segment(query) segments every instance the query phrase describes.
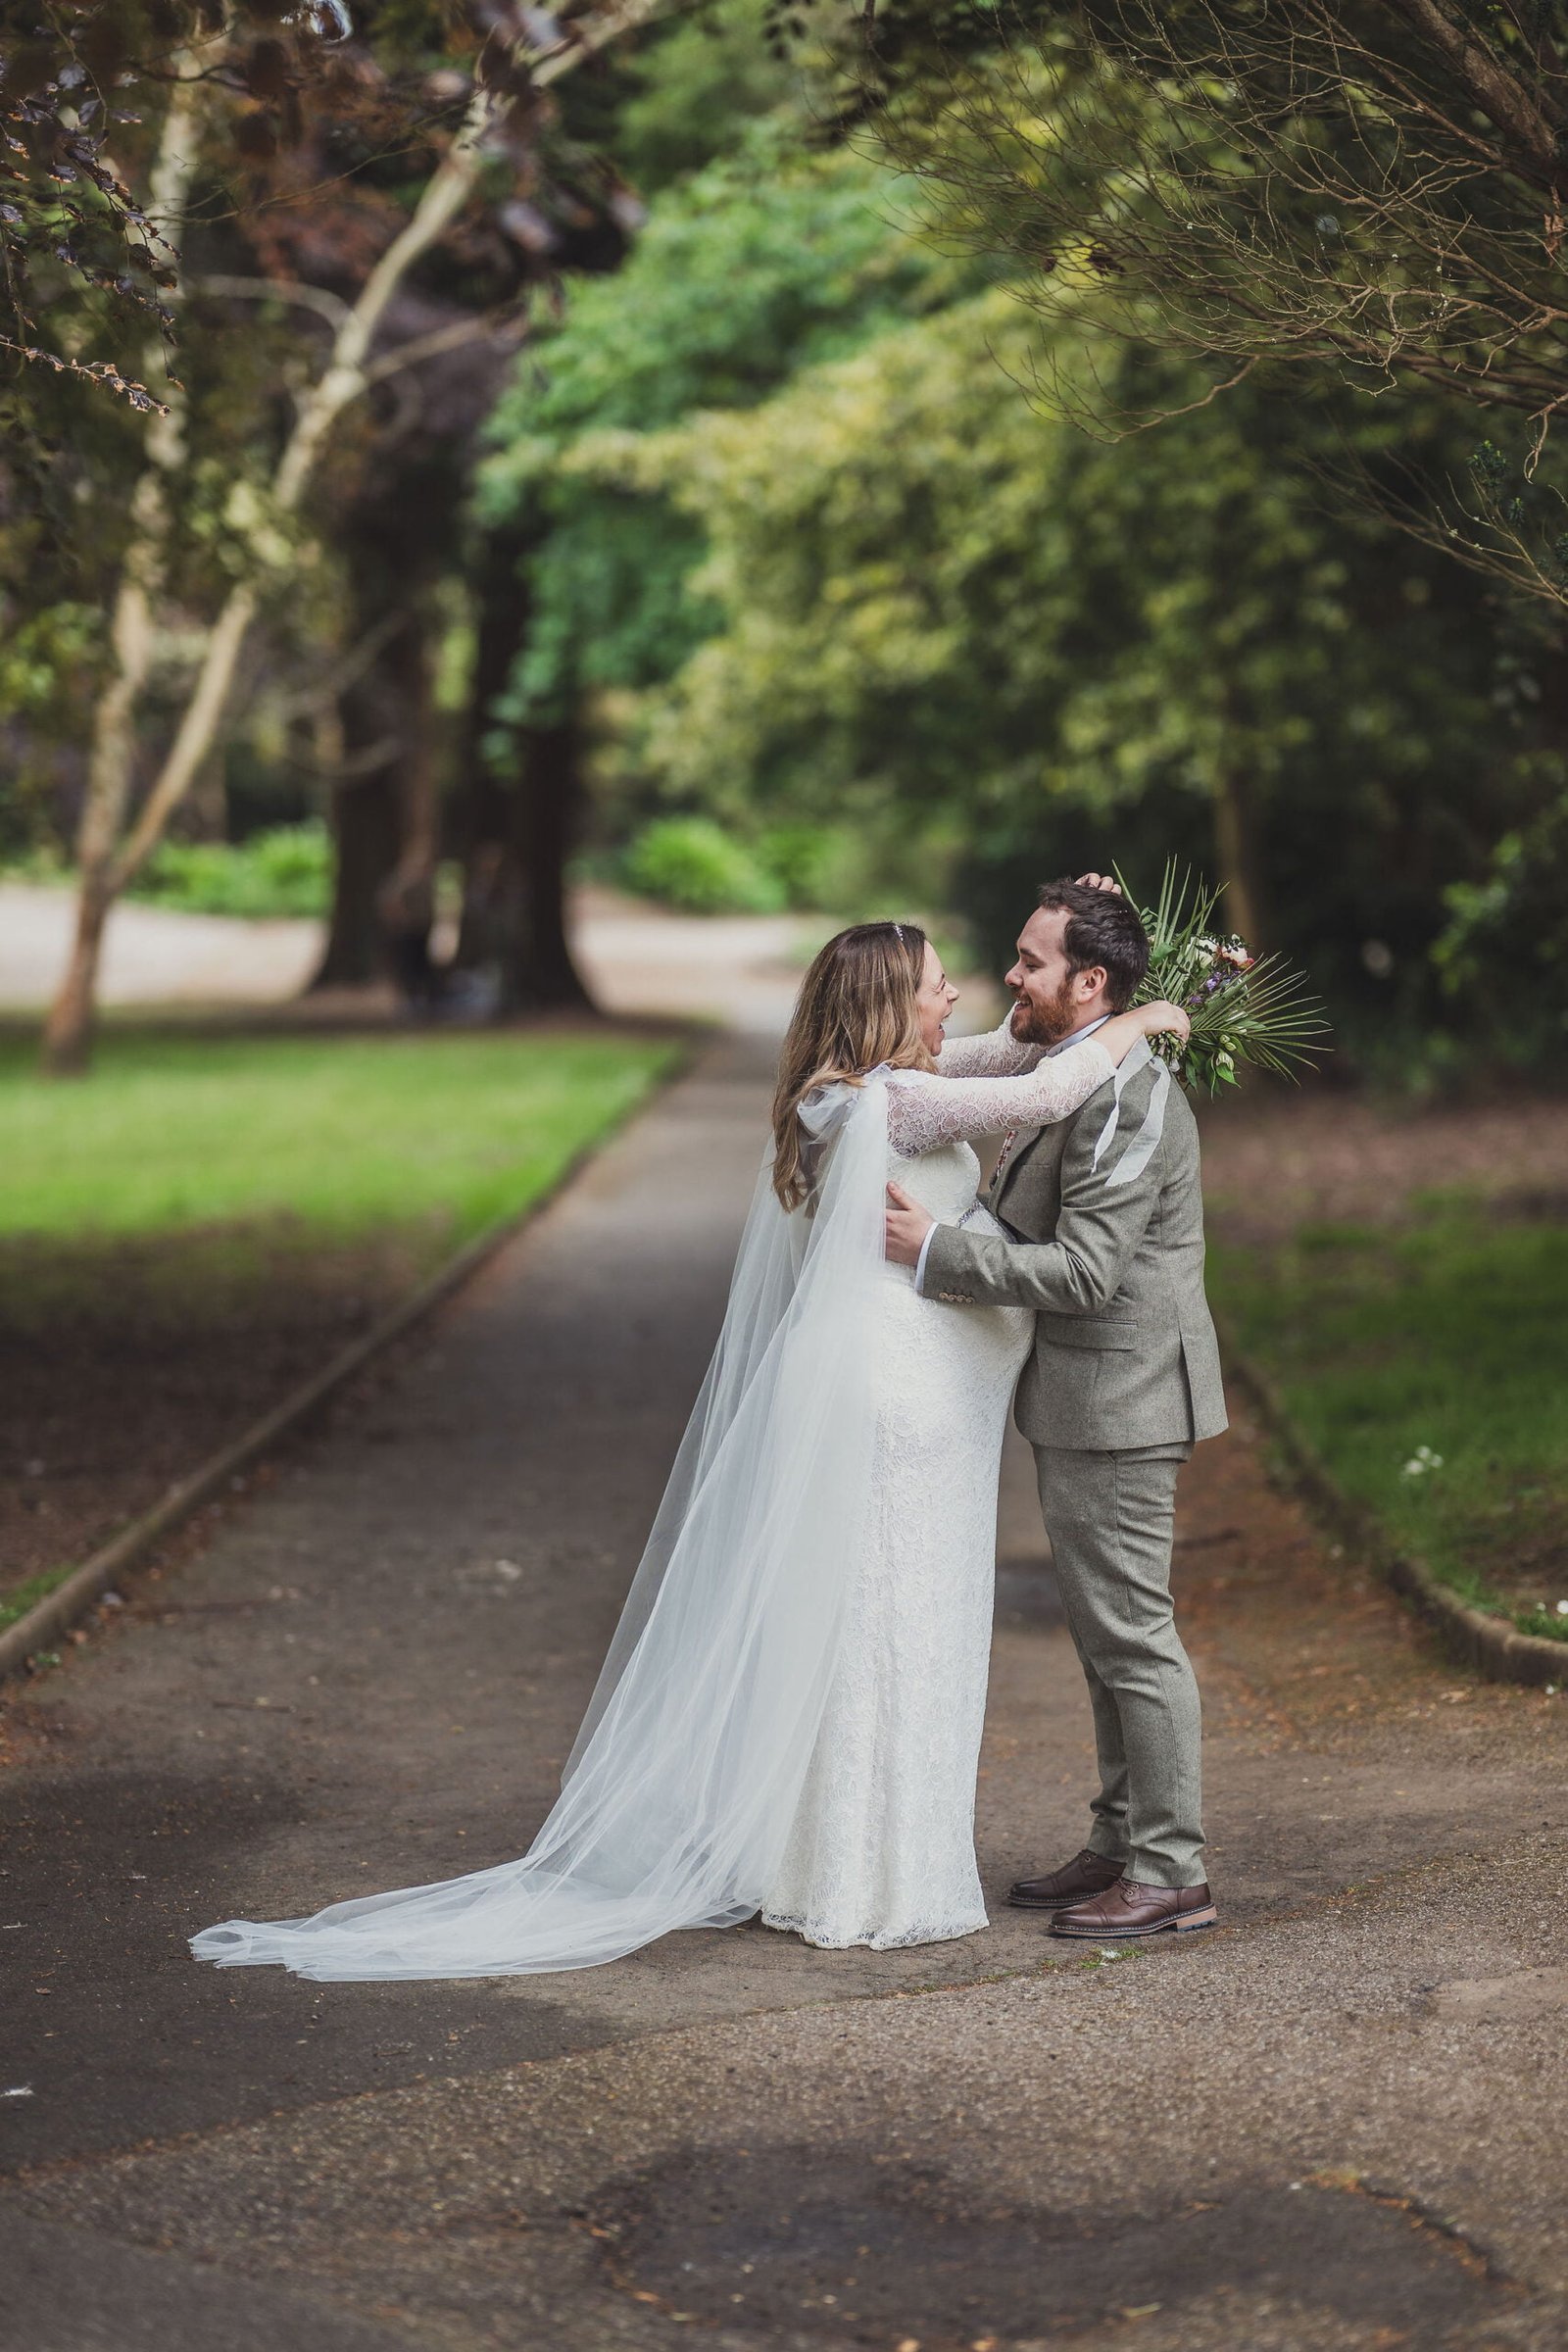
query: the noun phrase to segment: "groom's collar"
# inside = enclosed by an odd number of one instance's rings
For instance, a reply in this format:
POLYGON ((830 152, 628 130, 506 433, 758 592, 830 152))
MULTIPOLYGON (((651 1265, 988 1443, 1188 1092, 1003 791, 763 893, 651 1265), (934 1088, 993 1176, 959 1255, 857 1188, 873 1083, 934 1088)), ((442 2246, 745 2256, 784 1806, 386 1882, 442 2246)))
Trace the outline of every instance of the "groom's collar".
POLYGON ((1079 1027, 1049 1049, 1045 1057, 1050 1057, 1062 1053, 1082 1042, 1113 1015, 1107 1012, 1079 1027))
MULTIPOLYGON (((1002 1187, 1036 1144, 1044 1128, 1010 1130, 990 1181, 992 1199, 999 1199, 1002 1187)), ((1081 1042, 1112 1016, 1107 1013, 1098 1016, 1047 1050, 1043 1058, 1049 1058, 1081 1042)))

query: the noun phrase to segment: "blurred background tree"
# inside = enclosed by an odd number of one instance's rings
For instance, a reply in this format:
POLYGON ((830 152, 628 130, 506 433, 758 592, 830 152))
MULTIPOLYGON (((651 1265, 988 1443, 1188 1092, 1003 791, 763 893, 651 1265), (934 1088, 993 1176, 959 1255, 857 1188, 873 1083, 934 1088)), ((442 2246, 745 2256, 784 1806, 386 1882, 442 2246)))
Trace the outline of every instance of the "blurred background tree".
MULTIPOLYGON (((799 122, 765 118, 721 155, 659 195, 635 249, 615 276, 583 286, 560 328, 538 340, 495 415, 490 436, 502 445, 481 473, 478 510, 495 538, 507 540, 527 616, 481 755, 513 768, 516 744, 547 730, 571 748, 558 787, 574 807, 592 786, 597 838, 607 846, 635 832, 662 805, 633 722, 638 694, 672 679, 720 619, 720 609, 694 579, 709 543, 702 519, 660 491, 627 486, 590 455, 608 438, 642 435, 761 404, 802 371, 937 299, 936 281, 952 274, 881 216, 876 169, 842 150, 813 155, 803 146, 799 122)), ((758 794, 739 776, 739 798, 718 811, 731 820, 758 808, 758 794)))
MULTIPOLYGON (((1427 1081, 1524 1039, 1494 966, 1510 925, 1541 933, 1529 1052, 1561 1054, 1568 1008, 1548 909, 1561 904, 1566 674, 1553 516, 1550 175, 1523 118, 1494 122, 1439 9, 1362 11, 1328 68, 1338 9, 1270 14, 909 1, 866 24, 843 0, 779 13, 729 0, 561 20, 398 2, 273 33, 242 14, 201 20, 200 145, 183 142, 185 229, 157 305, 177 312, 180 386, 167 421, 134 407, 133 337, 169 322, 41 254, 46 186, 28 217, 34 269, 67 272, 32 331, 83 369, 16 362, 8 397, 30 404, 0 509, 6 854, 60 853, 77 830, 114 661, 96 617, 134 584, 139 481, 161 494, 139 683, 113 768, 134 843, 235 600, 243 616, 204 748, 170 806, 177 841, 139 885, 193 902, 205 884, 179 848, 329 821, 329 858, 279 843, 275 904, 331 885, 322 983, 359 986, 394 964, 411 996, 445 984, 428 961, 439 869, 462 874, 455 1004, 509 1011, 583 1003, 565 911, 573 872, 701 906, 912 907, 968 922, 973 953, 993 961, 1040 875, 1118 855, 1136 876, 1178 853, 1226 876, 1234 921, 1308 963, 1354 1060, 1427 1081), (367 290, 462 145, 457 128, 489 89, 490 127, 432 236, 396 278, 290 504, 277 474, 367 290), (1442 174, 1401 179, 1400 78, 1442 174)), ((1476 35, 1513 93, 1555 122, 1557 52, 1503 8, 1476 35)), ((180 92, 173 48, 119 51, 147 88, 143 123, 123 126, 125 185, 147 185, 180 92)), ((58 71, 22 100, 68 136, 72 90, 58 71)))
MULTIPOLYGON (((1193 360, 1200 385, 1232 380, 1265 363, 1384 392, 1424 388, 1512 422, 1522 483, 1550 494, 1522 498, 1494 479, 1416 473, 1403 519, 1552 606, 1568 602, 1568 509, 1544 460, 1562 404, 1566 348, 1560 302, 1568 122, 1568 10, 1561 0, 1501 0, 1479 10, 1441 0, 1304 0, 1286 11, 1199 0, 1011 0, 996 10, 938 0, 931 6, 857 13, 858 43, 840 42, 857 73, 859 109, 881 150, 937 193, 945 227, 958 242, 1012 261, 1018 293, 1050 322, 1076 321, 1193 360)), ((1151 387, 1086 381, 1070 373, 1058 380, 1064 410, 1102 429, 1168 413, 1151 387)), ((1191 377, 1175 376, 1163 396, 1193 397, 1191 377)))
MULTIPOLYGON (((666 423, 689 399, 687 350, 667 327, 637 364, 644 290, 704 280, 658 207, 620 279, 593 288, 545 351, 544 411, 578 427, 549 440, 524 432, 485 471, 483 497, 496 508, 542 496, 562 519, 540 574, 542 637, 514 681, 517 698, 558 690, 562 658, 599 710, 598 807, 611 839, 625 837, 656 791, 666 805, 702 810, 761 851, 779 825, 818 827, 817 872, 842 906, 904 890, 968 915, 989 959, 1000 957, 1040 872, 1103 859, 1108 842, 1151 872, 1172 852, 1223 873, 1240 927, 1307 960, 1361 1052, 1392 1071, 1415 1047, 1432 1069, 1455 1055, 1473 1006, 1439 976, 1450 891, 1484 868, 1498 834, 1531 818, 1554 792, 1557 663, 1550 635, 1504 604, 1491 581, 1324 493, 1321 468, 1349 447, 1369 476, 1407 462, 1462 463, 1467 423, 1433 397, 1392 416, 1343 386, 1290 398, 1260 375, 1211 405, 1183 400, 1182 363, 1065 328, 1053 349, 1013 295, 930 253, 917 274, 882 279, 833 325, 833 352, 798 327, 793 371, 764 398, 760 365, 740 404, 666 423), (1044 362, 1126 399, 1182 410, 1159 429, 1110 443, 1043 421, 1017 388, 1044 362)), ((716 254, 747 228, 745 182, 726 169, 702 190, 702 235, 716 254)), ((859 165, 840 154, 800 165, 803 187, 850 185, 859 165)), ((768 339, 747 318, 744 349, 765 354, 768 339)), ((716 338, 722 306, 700 312, 716 338)))
MULTIPOLYGON (((1272 398, 1361 390, 1396 420, 1369 447, 1349 417, 1302 459, 1351 518, 1360 511, 1512 592, 1486 605, 1498 671, 1493 698, 1514 735, 1535 733, 1539 754, 1510 764, 1511 792, 1496 801, 1494 762, 1473 807, 1471 852, 1512 799, 1533 810, 1525 832, 1504 831, 1479 899, 1461 882, 1445 896, 1455 929, 1436 933, 1457 1013, 1475 1015, 1463 944, 1480 905, 1525 913, 1526 867, 1543 902, 1561 904, 1568 871, 1539 872, 1562 839, 1568 496, 1557 426, 1563 405, 1564 186, 1568 148, 1568 12, 1559 0, 1504 0, 1479 11, 1443 0, 1309 0, 1288 10, 1137 0, 921 0, 903 8, 851 7, 835 24, 843 110, 886 160, 922 180, 948 237, 998 264, 1049 331, 1023 381, 1043 409, 1111 442, 1255 375, 1272 398), (1157 368, 1075 363, 1104 337, 1177 364, 1157 368)), ((1549 996, 1530 1035, 1560 1056, 1568 1012, 1557 955, 1533 967, 1549 996)), ((1366 955, 1381 963, 1391 927, 1380 921, 1366 955)))
MULTIPOLYGON (((356 958, 352 899, 372 899, 395 951, 429 906, 437 832, 422 682, 428 672, 419 614, 442 564, 440 520, 461 508, 461 490, 432 488, 489 404, 482 345, 499 357, 517 294, 549 253, 590 261, 624 234, 629 199, 599 156, 580 152, 546 94, 550 85, 653 16, 654 0, 612 0, 568 22, 506 7, 453 20, 438 8, 305 11, 301 37, 250 36, 278 12, 152 11, 99 55, 99 7, 76 10, 70 41, 14 46, 4 62, 14 120, 45 142, 55 117, 78 127, 41 170, 45 183, 87 171, 106 232, 144 233, 160 279, 184 310, 211 299, 221 315, 186 342, 210 380, 144 388, 80 356, 91 333, 112 334, 119 316, 96 292, 137 300, 97 265, 74 271, 84 295, 58 318, 65 354, 17 345, 30 391, 41 369, 97 393, 107 383, 149 419, 145 443, 117 449, 125 531, 111 560, 119 577, 74 836, 79 876, 76 942, 44 1034, 50 1067, 77 1070, 88 1056, 103 924, 209 766, 258 618, 299 612, 298 590, 334 535, 343 561, 331 601, 359 629, 346 648, 352 689, 382 668, 343 714, 343 780, 383 775, 398 806, 387 856, 366 855, 367 826, 341 858, 338 917, 326 969, 340 979, 356 958), (83 156, 82 113, 128 84, 145 86, 157 115, 147 169, 150 215, 105 164, 83 156), (379 543, 357 564, 353 523, 312 508, 324 456, 362 407, 361 473, 375 449, 379 543), (136 718, 163 646, 185 637, 174 724, 148 758, 136 718), (261 301, 293 325, 248 382, 254 339, 223 334, 221 311, 261 301), (388 499, 388 457, 399 445, 402 467, 420 477, 408 497, 388 499), (439 365, 467 344, 473 364, 453 372, 439 365)), ((17 207, 15 270, 25 273, 35 222, 17 207)), ((168 339, 172 305, 145 302, 168 339)), ((69 443, 46 419, 33 441, 69 443)))

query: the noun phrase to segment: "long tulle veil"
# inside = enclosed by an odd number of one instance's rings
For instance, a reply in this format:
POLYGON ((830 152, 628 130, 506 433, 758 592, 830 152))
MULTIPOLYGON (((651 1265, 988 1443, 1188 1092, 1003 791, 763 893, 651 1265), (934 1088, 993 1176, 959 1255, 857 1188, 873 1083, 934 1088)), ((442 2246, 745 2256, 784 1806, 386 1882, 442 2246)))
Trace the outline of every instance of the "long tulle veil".
POLYGON ((456 1879, 334 1904, 306 1919, 213 1926, 190 1939, 195 1955, 222 1966, 279 1964, 315 1980, 431 1979, 547 1972, 607 1963, 675 1929, 732 1925, 759 1909, 779 1864, 820 1723, 837 1648, 842 1599, 869 1502, 877 1390, 875 1287, 882 1279, 882 1221, 887 1153, 886 1078, 881 1072, 815 1097, 808 1112, 817 1179, 808 1206, 786 1215, 778 1206, 764 1158, 740 1248, 723 1328, 554 1809, 522 1858, 456 1879))

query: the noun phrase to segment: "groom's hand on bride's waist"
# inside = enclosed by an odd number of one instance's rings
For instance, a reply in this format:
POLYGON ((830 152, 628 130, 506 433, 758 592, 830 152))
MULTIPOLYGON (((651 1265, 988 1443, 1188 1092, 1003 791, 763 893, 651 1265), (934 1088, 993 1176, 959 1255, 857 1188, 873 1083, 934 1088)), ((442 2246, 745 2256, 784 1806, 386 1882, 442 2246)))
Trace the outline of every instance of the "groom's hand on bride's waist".
POLYGON ((889 1206, 886 1218, 885 1254, 889 1260, 913 1267, 918 1264, 925 1242, 935 1222, 930 1213, 895 1184, 889 1183, 887 1189, 889 1206))

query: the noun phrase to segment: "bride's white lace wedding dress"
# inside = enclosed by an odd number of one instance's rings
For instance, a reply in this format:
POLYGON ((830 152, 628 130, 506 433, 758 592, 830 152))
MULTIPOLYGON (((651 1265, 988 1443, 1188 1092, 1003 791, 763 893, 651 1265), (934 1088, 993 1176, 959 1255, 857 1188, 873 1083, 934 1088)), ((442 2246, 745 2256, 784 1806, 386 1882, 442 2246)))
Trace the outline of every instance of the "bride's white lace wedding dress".
POLYGON ((457 1978, 567 1970, 609 1962, 675 1929, 729 1926, 759 1914, 821 1943, 901 1944, 966 1934, 986 1924, 973 1856, 972 1816, 990 1629, 998 1461, 1008 1397, 1029 1339, 1028 1314, 927 1302, 882 1253, 885 1188, 890 1174, 942 1219, 984 1219, 971 1138, 1068 1117, 1113 1073, 1109 1054, 1092 1038, 1042 1061, 1003 1030, 946 1047, 942 1074, 883 1071, 823 1091, 802 1109, 815 1165, 809 1203, 788 1214, 778 1206, 764 1154, 713 1359, 553 1810, 522 1857, 458 1878, 330 1904, 305 1918, 226 1921, 192 1937, 195 1955, 222 1966, 278 1964, 316 1981, 457 1978))
MULTIPOLYGON (((1032 1337, 1033 1314, 1013 1307, 948 1309, 918 1296, 910 1268, 884 1264, 871 1504, 864 1543, 853 1569, 826 1708, 782 1865, 762 1906, 766 1925, 796 1931, 817 1945, 885 1948, 963 1936, 987 1926, 972 1835, 992 1632, 998 1472, 1008 1402, 1032 1337)), ((1004 1030, 945 1045, 940 1074, 889 1073, 888 1175, 942 1222, 1001 1230, 976 1196, 981 1167, 969 1138, 1068 1116, 1112 1071, 1105 1053, 1087 1047, 1043 1063, 1004 1030)))

